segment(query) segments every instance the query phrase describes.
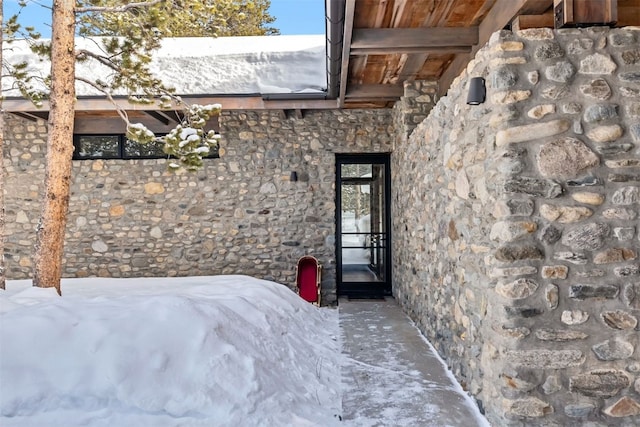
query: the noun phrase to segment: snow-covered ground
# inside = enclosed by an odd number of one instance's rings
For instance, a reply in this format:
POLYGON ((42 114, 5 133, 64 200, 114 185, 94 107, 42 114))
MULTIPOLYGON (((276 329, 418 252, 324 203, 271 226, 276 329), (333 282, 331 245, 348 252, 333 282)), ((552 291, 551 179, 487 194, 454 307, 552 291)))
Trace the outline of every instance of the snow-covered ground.
MULTIPOLYGON (((283 285, 242 275, 227 276, 125 279, 90 278, 86 279, 62 279, 62 298, 52 289, 32 288, 30 281, 8 281, 6 291, 0 290, 0 427, 191 427, 337 427, 414 426, 409 420, 420 419, 412 413, 397 413, 414 401, 414 409, 432 420, 423 427, 440 427, 459 424, 442 423, 452 411, 447 395, 436 392, 441 388, 447 393, 457 392, 456 399, 475 405, 454 382, 417 377, 415 369, 394 355, 402 348, 378 334, 391 326, 383 326, 374 334, 374 320, 365 320, 370 336, 349 344, 365 355, 367 346, 385 354, 373 365, 349 356, 336 308, 316 308, 283 285), (377 409, 361 414, 367 403, 377 409), (361 378, 369 378, 363 395, 361 378), (351 419, 340 421, 344 413, 351 419)), ((463 425, 489 427, 476 410, 463 425)), ((433 351, 433 366, 441 366, 443 377, 451 376, 433 351)), ((386 325, 384 318, 375 321, 386 325)))
POLYGON ((352 212, 342 211, 342 233, 348 233, 342 235, 342 264, 361 264, 365 266, 370 265, 370 243, 368 246, 366 243, 370 232, 369 215, 358 220, 355 219, 355 215, 352 212), (361 233, 359 234, 347 234, 349 233, 361 233))
POLYGON ((161 279, 63 279, 63 298, 52 289, 32 288, 29 281, 8 281, 7 291, 0 291, 0 425, 4 427, 93 426, 209 426, 338 426, 341 410, 339 333, 336 309, 313 307, 283 285, 244 276, 217 276, 161 279))

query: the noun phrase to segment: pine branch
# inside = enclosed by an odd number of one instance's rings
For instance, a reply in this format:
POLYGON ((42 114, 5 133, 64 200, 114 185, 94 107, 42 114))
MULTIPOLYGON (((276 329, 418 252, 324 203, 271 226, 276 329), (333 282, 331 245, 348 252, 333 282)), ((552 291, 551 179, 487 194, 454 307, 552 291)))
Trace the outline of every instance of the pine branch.
POLYGON ((141 8, 152 6, 162 2, 164 0, 152 0, 148 1, 132 3, 118 7, 108 6, 93 6, 78 8, 76 10, 76 14, 80 13, 97 12, 117 13, 121 12, 125 12, 130 9, 141 8))
MULTIPOLYGON (((120 71, 120 67, 113 63, 108 57, 94 53, 94 52, 84 49, 80 49, 76 51, 76 58, 81 60, 88 57, 94 59, 103 65, 117 72, 120 71)), ((117 56, 116 54, 112 56, 117 56)))
POLYGON ((87 79, 80 76, 76 76, 74 80, 82 82, 92 87, 105 95, 106 98, 111 102, 115 109, 118 114, 127 125, 127 126, 131 124, 129 120, 127 115, 126 110, 122 109, 119 105, 115 100, 110 92, 106 90, 95 82, 87 79))

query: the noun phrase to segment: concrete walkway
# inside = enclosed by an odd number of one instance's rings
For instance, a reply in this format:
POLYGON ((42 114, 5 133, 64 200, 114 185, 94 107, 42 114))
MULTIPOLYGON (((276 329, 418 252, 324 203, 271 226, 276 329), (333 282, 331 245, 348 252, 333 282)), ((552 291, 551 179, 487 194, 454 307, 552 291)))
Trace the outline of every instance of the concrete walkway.
POLYGON ((343 385, 343 419, 346 426, 419 427, 462 427, 489 426, 473 402, 453 380, 440 359, 433 351, 413 323, 402 311, 392 297, 385 300, 339 300, 339 320, 343 352, 347 359, 342 369, 343 385))

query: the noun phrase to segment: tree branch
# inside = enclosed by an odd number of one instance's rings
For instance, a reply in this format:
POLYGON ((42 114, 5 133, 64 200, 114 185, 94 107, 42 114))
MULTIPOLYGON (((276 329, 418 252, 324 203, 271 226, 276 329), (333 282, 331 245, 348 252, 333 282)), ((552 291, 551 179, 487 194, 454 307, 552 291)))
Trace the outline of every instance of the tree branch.
POLYGON ((125 12, 130 9, 137 8, 142 8, 152 6, 159 3, 164 0, 151 0, 149 1, 145 1, 134 3, 127 4, 119 7, 111 7, 107 6, 97 7, 99 6, 77 8, 75 13, 101 12, 116 13, 121 12, 125 12))
POLYGON ((89 50, 80 49, 76 51, 76 58, 80 60, 82 56, 89 57, 94 59, 100 63, 115 71, 119 71, 120 68, 118 67, 111 61, 106 57, 95 53, 89 50))
POLYGON ((75 80, 82 82, 92 87, 105 95, 105 96, 114 106, 114 108, 118 114, 128 126, 131 124, 128 118, 128 116, 125 110, 123 110, 113 98, 111 93, 107 91, 103 88, 92 81, 82 77, 76 75, 75 80))

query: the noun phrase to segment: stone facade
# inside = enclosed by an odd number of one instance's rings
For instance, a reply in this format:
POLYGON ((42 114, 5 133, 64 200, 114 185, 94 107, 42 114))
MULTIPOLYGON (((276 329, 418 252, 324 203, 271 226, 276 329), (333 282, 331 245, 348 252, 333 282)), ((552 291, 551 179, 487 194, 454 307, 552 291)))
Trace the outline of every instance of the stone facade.
MULTIPOLYGON (((163 160, 76 161, 65 256, 65 277, 219 274, 247 274, 293 285, 296 259, 307 253, 318 257, 323 267, 324 300, 335 303, 335 153, 392 152, 393 283, 395 297, 440 353, 464 388, 474 396, 494 426, 640 426, 640 236, 637 229, 640 191, 640 28, 530 31, 497 33, 439 101, 433 83, 406 82, 405 95, 393 110, 307 111, 302 119, 289 118, 277 111, 248 112, 225 111, 221 119, 222 156, 194 175, 169 173, 163 160), (469 77, 485 77, 488 101, 478 106, 465 105, 469 77), (289 182, 290 171, 298 172, 299 182, 289 182)), ((7 266, 9 278, 28 278, 43 175, 46 124, 8 116, 5 134, 7 179, 7 266)))
POLYGON ((505 31, 495 34, 449 90, 407 139, 399 133, 392 158, 394 295, 443 357, 465 389, 475 396, 495 426, 640 426, 640 280, 638 216, 640 192, 640 28, 586 29, 505 31), (488 101, 478 106, 465 105, 469 77, 485 77, 488 101))
MULTIPOLYGON (((394 132, 391 110, 337 110, 333 111, 306 111, 303 118, 289 118, 281 111, 224 111, 220 119, 222 139, 221 159, 207 159, 205 168, 196 173, 168 173, 165 160, 94 160, 74 161, 74 177, 65 246, 64 277, 122 277, 245 274, 295 286, 295 265, 300 256, 309 254, 318 258, 323 267, 323 292, 326 303, 335 303, 335 153, 391 152, 394 132), (291 171, 297 171, 299 181, 289 181, 291 171)), ((31 274, 31 258, 40 208, 47 127, 44 121, 35 122, 7 115, 5 135, 7 241, 6 256, 7 277, 11 279, 29 278, 31 274)))

